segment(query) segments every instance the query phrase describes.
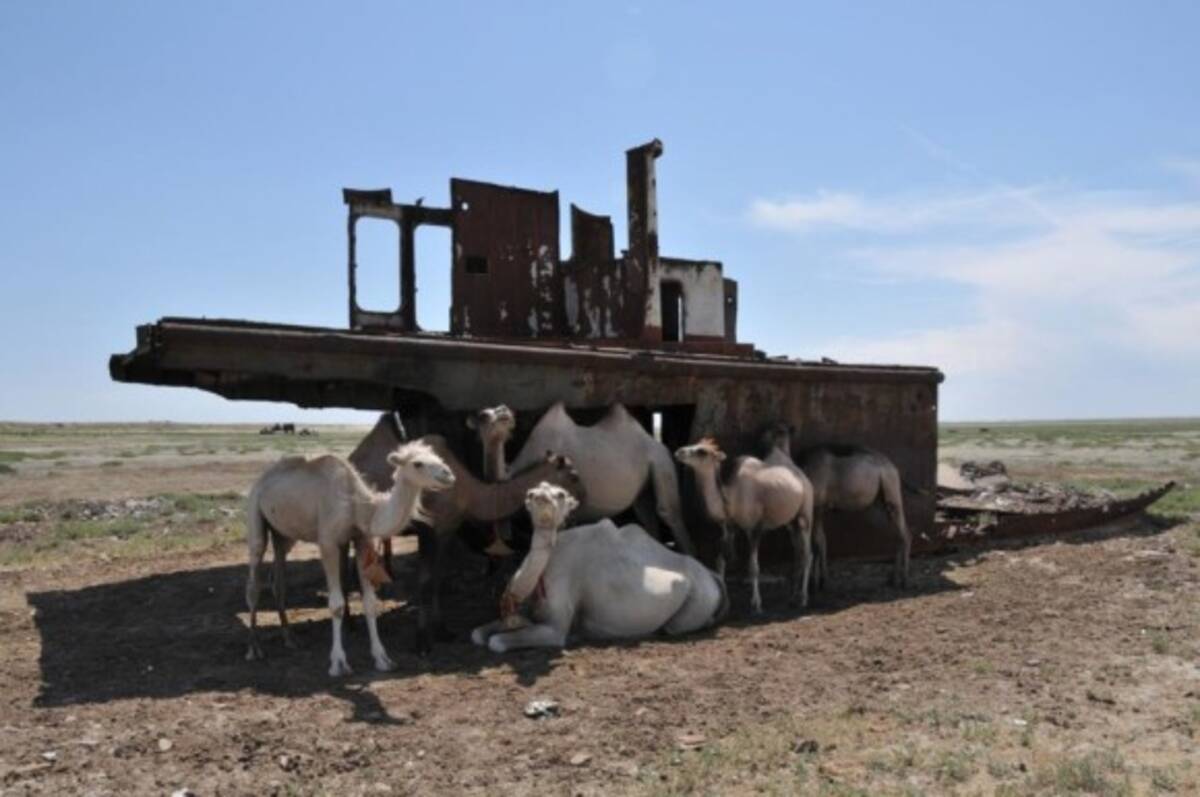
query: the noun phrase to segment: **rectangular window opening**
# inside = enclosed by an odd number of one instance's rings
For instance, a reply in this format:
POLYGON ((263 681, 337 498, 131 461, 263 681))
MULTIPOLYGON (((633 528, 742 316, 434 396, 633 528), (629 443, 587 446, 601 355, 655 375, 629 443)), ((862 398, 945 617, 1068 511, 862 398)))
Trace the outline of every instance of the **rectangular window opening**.
POLYGON ((680 342, 684 340, 684 297, 681 283, 674 281, 662 281, 661 286, 662 333, 664 342, 680 342))

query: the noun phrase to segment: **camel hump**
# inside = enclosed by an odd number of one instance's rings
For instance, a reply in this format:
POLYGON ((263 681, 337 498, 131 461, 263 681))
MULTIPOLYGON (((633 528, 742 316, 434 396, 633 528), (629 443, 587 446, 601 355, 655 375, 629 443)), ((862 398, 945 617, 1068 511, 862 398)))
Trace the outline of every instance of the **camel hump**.
POLYGON ((616 427, 634 423, 640 426, 624 406, 624 405, 618 402, 611 405, 608 411, 597 425, 607 427, 616 427))

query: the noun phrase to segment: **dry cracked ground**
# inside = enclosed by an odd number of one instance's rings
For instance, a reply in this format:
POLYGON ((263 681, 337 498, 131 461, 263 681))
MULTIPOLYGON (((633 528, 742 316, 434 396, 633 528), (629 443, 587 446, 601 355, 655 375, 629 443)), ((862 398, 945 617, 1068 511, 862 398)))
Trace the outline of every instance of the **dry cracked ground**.
MULTIPOLYGON (((244 662, 243 557, 239 497, 258 468, 282 451, 346 450, 359 430, 328 430, 308 441, 261 439, 238 427, 0 427, 0 580, 0 794, 460 794, 1102 794, 1200 793, 1200 455, 1200 422, 1112 427, 950 427, 943 433, 943 459, 1002 458, 1017 477, 1056 478, 1122 492, 1166 476, 1184 484, 1158 514, 1116 527, 1013 546, 914 560, 914 587, 902 593, 885 587, 885 566, 834 562, 831 586, 808 612, 784 610, 782 582, 767 585, 765 617, 749 618, 745 584, 734 584, 735 610, 730 624, 693 638, 497 656, 470 646, 460 634, 493 611, 478 561, 468 560, 450 594, 450 621, 460 636, 423 660, 411 654, 413 619, 401 588, 389 597, 381 628, 400 669, 374 674, 361 627, 347 637, 356 676, 332 681, 325 673, 329 639, 320 569, 304 550, 289 567, 289 599, 303 649, 287 652, 268 624, 266 662, 244 662), (557 702, 557 715, 529 720, 524 707, 538 698, 557 702)), ((401 565, 412 571, 411 545, 402 548, 401 565)))

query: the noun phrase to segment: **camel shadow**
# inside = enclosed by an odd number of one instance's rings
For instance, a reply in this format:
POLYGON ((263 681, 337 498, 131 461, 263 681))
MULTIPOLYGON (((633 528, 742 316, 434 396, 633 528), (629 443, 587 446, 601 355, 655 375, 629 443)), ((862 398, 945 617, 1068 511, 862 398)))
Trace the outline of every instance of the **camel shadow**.
MULTIPOLYGON (((277 696, 333 695, 351 705, 351 722, 398 723, 370 688, 373 683, 409 679, 419 675, 476 674, 499 665, 509 667, 519 685, 530 686, 559 666, 559 650, 527 650, 499 656, 468 642, 469 629, 495 618, 496 586, 504 577, 485 577, 478 562, 465 564, 446 580, 445 617, 456 634, 454 641, 438 643, 426 658, 412 654, 417 615, 411 600, 388 610, 379 619, 380 632, 398 666, 392 673, 373 671, 361 618, 346 634, 345 643, 355 675, 333 680, 327 674, 331 625, 325 611, 324 577, 317 560, 301 560, 288 563, 288 605, 300 650, 286 650, 276 627, 264 627, 260 633, 267 660, 245 662, 245 565, 226 565, 158 574, 75 589, 28 593, 41 643, 41 684, 34 706, 57 707, 134 698, 172 698, 196 693, 250 690, 277 696)), ((1171 520, 1159 517, 1147 523, 979 546, 914 558, 912 585, 903 591, 885 585, 891 564, 834 560, 828 589, 815 593, 807 610, 788 606, 785 577, 791 556, 777 557, 763 572, 764 614, 751 615, 748 604, 749 587, 737 570, 731 572, 731 613, 723 625, 736 628, 792 621, 812 614, 834 614, 857 605, 895 601, 962 589, 946 573, 995 549, 1042 544, 1050 539, 1078 545, 1117 536, 1154 536, 1173 526, 1171 520)), ((416 568, 416 554, 399 557, 398 593, 409 594, 416 568)), ((269 589, 264 591, 260 617, 273 622, 274 610, 269 589)), ((681 644, 707 638, 702 633, 670 639, 681 644)))
MULTIPOLYGON (((173 572, 73 589, 30 592, 27 597, 41 641, 40 662, 41 684, 34 706, 55 707, 136 698, 172 698, 200 692, 234 692, 245 689, 278 696, 335 695, 352 705, 354 720, 386 723, 393 720, 367 686, 376 680, 409 678, 423 674, 472 673, 497 664, 495 655, 465 640, 470 628, 494 618, 496 602, 489 592, 467 594, 484 580, 477 568, 446 582, 446 618, 458 641, 435 645, 432 654, 422 658, 413 653, 417 611, 403 603, 379 616, 379 630, 398 668, 390 673, 374 672, 364 625, 360 617, 346 629, 345 644, 355 675, 335 680, 327 676, 331 625, 327 615, 324 576, 318 560, 289 561, 287 601, 292 630, 300 649, 286 650, 277 626, 269 587, 260 602, 260 637, 267 660, 246 662, 245 565, 225 565, 173 572)), ((517 670, 533 681, 551 667, 532 661, 517 670)), ((397 558, 402 572, 415 570, 415 554, 397 558)), ((358 614, 358 600, 351 603, 358 614)))

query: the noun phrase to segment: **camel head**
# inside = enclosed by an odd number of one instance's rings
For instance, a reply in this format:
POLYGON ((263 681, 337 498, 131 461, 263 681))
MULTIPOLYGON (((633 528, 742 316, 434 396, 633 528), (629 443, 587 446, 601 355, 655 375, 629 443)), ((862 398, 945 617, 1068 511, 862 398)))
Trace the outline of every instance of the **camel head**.
POLYGON ((682 464, 697 470, 718 467, 721 462, 725 460, 726 455, 712 437, 707 437, 694 444, 679 448, 675 453, 675 459, 682 464))
POLYGON ((584 501, 586 493, 583 481, 571 458, 565 455, 557 454, 551 451, 546 451, 545 462, 553 468, 553 472, 546 483, 550 483, 566 489, 575 500, 575 506, 584 501))
POLYGON ((435 491, 447 489, 455 484, 455 476, 450 468, 428 443, 418 440, 401 445, 387 456, 387 461, 393 468, 393 482, 398 485, 403 482, 422 490, 435 491))
POLYGON ((791 442, 794 426, 782 421, 768 425, 762 435, 761 440, 764 450, 768 452, 778 448, 791 456, 791 442))
POLYGON ((564 488, 545 481, 526 492, 525 506, 531 517, 535 530, 557 532, 571 511, 578 507, 578 501, 564 488))
POLYGON ((502 404, 495 407, 482 409, 467 417, 466 423, 467 427, 478 432, 481 439, 485 441, 494 440, 506 440, 511 437, 516 425, 515 415, 506 405, 502 404))

